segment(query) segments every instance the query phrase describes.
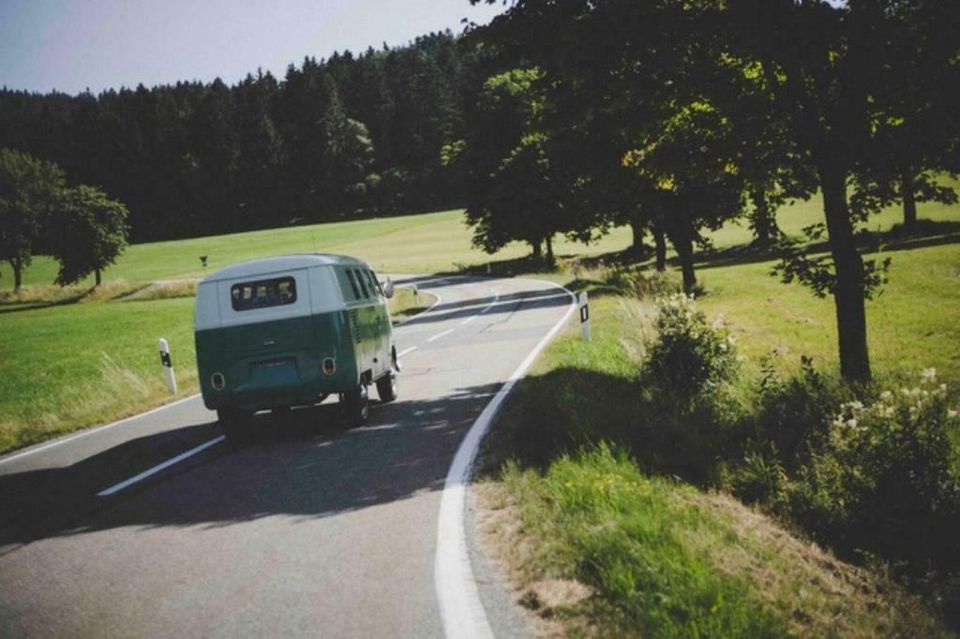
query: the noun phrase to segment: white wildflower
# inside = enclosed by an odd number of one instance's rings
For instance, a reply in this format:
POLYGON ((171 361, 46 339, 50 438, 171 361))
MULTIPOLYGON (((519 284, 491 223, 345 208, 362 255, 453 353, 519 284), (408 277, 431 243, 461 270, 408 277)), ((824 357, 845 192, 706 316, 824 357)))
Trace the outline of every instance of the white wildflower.
POLYGON ((923 370, 921 374, 921 380, 926 383, 933 383, 936 379, 936 370, 934 367, 930 367, 923 370))

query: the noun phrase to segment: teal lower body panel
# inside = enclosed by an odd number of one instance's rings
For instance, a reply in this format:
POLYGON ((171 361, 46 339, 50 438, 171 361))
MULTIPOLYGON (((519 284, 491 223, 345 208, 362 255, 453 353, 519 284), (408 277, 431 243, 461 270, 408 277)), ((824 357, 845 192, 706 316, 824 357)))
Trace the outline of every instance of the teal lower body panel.
POLYGON ((205 405, 210 409, 228 409, 250 411, 314 404, 327 394, 346 392, 355 388, 359 379, 353 342, 344 313, 330 313, 321 315, 202 331, 196 333, 198 371, 201 390, 205 405), (331 357, 336 363, 336 371, 328 375, 322 371, 322 362, 331 357), (217 375, 223 376, 223 384, 219 389, 213 384, 217 375))

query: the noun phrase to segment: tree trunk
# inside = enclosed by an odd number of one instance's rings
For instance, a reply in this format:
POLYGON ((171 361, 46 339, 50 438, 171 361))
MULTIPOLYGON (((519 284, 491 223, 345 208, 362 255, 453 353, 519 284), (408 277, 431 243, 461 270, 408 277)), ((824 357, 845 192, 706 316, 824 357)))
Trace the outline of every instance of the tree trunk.
POLYGON ((532 254, 534 258, 538 258, 542 257, 542 244, 540 239, 535 241, 528 241, 531 245, 533 250, 532 254))
POLYGON ((672 244, 677 253, 681 268, 683 279, 683 288, 685 293, 692 294, 697 284, 693 262, 693 236, 685 220, 679 219, 668 225, 667 233, 672 244))
POLYGON ((11 265, 14 277, 14 292, 18 292, 22 287, 22 261, 18 259, 12 259, 8 260, 11 265))
POLYGON ((101 272, 99 268, 95 268, 95 287, 99 287, 102 283, 102 277, 101 272))
POLYGON ((689 237, 685 236, 675 240, 672 236, 671 240, 678 255, 680 263, 683 279, 683 289, 686 294, 692 294, 697 284, 693 262, 693 251, 692 242, 689 237))
POLYGON ((903 224, 904 230, 907 234, 911 234, 916 231, 917 221, 917 213, 913 177, 908 171, 901 172, 901 190, 903 205, 904 220, 903 224))
POLYGON ((630 221, 632 233, 632 243, 629 249, 629 254, 638 258, 643 255, 645 248, 643 243, 643 239, 645 232, 644 226, 637 218, 630 221))
POLYGON ((777 226, 775 217, 770 209, 766 194, 763 188, 757 188, 751 192, 750 196, 754 206, 752 221, 755 235, 755 243, 762 245, 766 245, 770 243, 771 237, 779 233, 777 226))
POLYGON ((655 264, 657 272, 664 272, 666 268, 666 242, 663 230, 658 226, 653 227, 653 232, 655 243, 655 251, 656 257, 655 264))
POLYGON ((830 250, 835 265, 836 285, 833 291, 837 321, 841 374, 845 380, 853 382, 868 382, 871 377, 867 340, 864 290, 863 286, 864 270, 863 262, 854 242, 854 234, 847 203, 845 185, 846 179, 845 170, 832 166, 819 167, 819 174, 823 195, 825 216, 828 230, 830 250))
POLYGON ((545 239, 546 247, 546 258, 549 265, 553 266, 555 263, 552 241, 553 234, 548 234, 545 239))

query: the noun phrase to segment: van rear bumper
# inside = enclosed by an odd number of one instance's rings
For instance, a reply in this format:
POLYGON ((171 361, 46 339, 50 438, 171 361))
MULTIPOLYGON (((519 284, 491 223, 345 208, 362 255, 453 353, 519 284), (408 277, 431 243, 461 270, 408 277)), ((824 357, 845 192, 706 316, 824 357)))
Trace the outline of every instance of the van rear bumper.
POLYGON ((347 392, 356 387, 357 382, 345 382, 341 379, 331 378, 321 378, 296 383, 269 387, 246 385, 216 391, 206 388, 202 389, 202 396, 206 407, 211 410, 225 409, 226 408, 250 412, 295 406, 304 406, 316 404, 326 395, 347 392))

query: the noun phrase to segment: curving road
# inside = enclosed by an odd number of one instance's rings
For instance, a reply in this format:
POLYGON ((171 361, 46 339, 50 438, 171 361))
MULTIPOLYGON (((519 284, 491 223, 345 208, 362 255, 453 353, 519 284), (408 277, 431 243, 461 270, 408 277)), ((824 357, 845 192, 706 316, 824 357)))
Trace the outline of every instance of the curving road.
MULTIPOLYGON (((435 637, 467 635, 471 629, 443 625, 440 600, 448 595, 444 581, 435 581, 439 513, 445 478, 464 435, 504 383, 569 310, 569 294, 541 281, 409 277, 442 299, 433 309, 395 329, 403 369, 398 402, 373 406, 368 426, 344 430, 335 400, 282 416, 258 415, 263 436, 252 446, 237 451, 220 441, 214 417, 196 396, 135 418, 0 459, 0 636, 214 636, 435 637)), ((496 636, 525 636, 530 633, 483 559, 468 542, 469 561, 489 625, 496 636)))

